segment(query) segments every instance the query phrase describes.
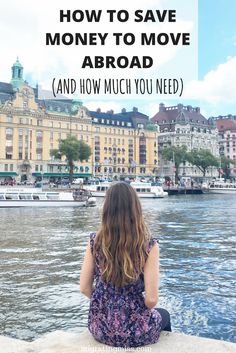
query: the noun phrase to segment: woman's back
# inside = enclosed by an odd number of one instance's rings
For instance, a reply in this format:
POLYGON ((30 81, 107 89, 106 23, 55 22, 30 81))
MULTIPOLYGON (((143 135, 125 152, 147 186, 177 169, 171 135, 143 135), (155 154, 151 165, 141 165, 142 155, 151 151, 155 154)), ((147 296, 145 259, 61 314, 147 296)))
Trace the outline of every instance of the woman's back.
POLYGON ((158 298, 159 254, 159 247, 156 240, 150 238, 148 229, 144 221, 140 202, 135 191, 129 184, 122 182, 117 182, 108 189, 103 208, 101 225, 97 233, 92 233, 87 248, 81 274, 80 289, 90 300, 88 327, 90 331, 97 340, 106 344, 119 347, 136 347, 157 342, 163 325, 163 319, 158 310, 153 308, 157 304, 158 298))
MULTIPOLYGON (((145 305, 143 293, 145 289, 144 284, 144 273, 140 274, 137 280, 117 289, 111 282, 105 283, 102 278, 101 255, 97 250, 95 261, 95 286, 91 297, 89 313, 89 330, 98 341, 114 346, 121 347, 137 347, 156 342, 159 337, 161 329, 161 315, 154 309, 150 309, 145 305)), ((94 241, 97 233, 91 233, 90 238, 91 253, 94 253, 94 241)), ((147 246, 148 254, 157 241, 152 238, 147 246)))

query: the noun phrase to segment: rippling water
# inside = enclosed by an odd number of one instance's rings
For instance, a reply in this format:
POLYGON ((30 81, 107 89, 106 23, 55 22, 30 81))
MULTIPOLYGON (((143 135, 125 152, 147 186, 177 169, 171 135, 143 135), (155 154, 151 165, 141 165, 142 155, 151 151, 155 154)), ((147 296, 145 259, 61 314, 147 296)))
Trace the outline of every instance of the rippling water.
MULTIPOLYGON (((79 331, 87 326, 88 300, 80 294, 78 284, 81 265, 89 233, 97 228, 100 218, 102 201, 98 199, 98 207, 86 209, 73 208, 11 209, 0 209, 0 334, 31 340, 47 332, 59 329, 79 331)), ((159 306, 167 308, 171 314, 173 330, 195 335, 234 341, 236 336, 235 314, 236 310, 235 290, 236 278, 235 242, 236 236, 236 197, 225 195, 189 195, 156 200, 142 200, 145 217, 153 235, 160 238, 161 261, 160 300, 159 306)))

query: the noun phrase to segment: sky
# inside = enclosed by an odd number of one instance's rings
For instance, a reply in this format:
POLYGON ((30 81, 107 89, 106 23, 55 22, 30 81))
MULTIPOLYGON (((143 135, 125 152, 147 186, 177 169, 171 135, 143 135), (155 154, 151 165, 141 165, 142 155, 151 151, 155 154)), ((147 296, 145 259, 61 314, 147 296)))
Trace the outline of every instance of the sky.
MULTIPOLYGON (((175 100, 154 99, 142 100, 134 99, 116 100, 110 99, 106 101, 82 97, 83 104, 92 111, 100 107, 102 111, 112 110, 119 113, 123 107, 128 111, 137 106, 139 111, 151 117, 159 111, 159 103, 163 102, 168 106, 180 103, 200 107, 203 115, 207 117, 232 114, 236 116, 236 24, 235 20, 236 6, 236 0, 198 0, 198 77, 187 84, 185 88, 185 96, 175 100)), ((39 64, 49 66, 49 71, 55 64, 53 57, 36 57, 35 39, 38 35, 38 29, 36 23, 36 16, 43 18, 49 6, 53 6, 53 2, 41 1, 41 11, 37 12, 34 3, 30 0, 9 0, 0 4, 0 81, 9 82, 11 77, 11 67, 17 56, 24 67, 24 78, 33 86, 36 82, 35 74, 39 64)), ((141 8, 142 4, 147 3, 154 8, 157 7, 158 2, 162 1, 168 4, 168 0, 136 0, 136 6, 141 8)), ((64 64, 60 59, 57 63, 59 70, 63 70, 64 64)), ((129 6, 127 1, 120 0, 119 4, 129 6)), ((101 0, 100 3, 106 2, 110 4, 107 0, 101 0)), ((187 4, 194 0, 185 0, 187 4)), ((63 3, 69 4, 70 0, 63 3)))

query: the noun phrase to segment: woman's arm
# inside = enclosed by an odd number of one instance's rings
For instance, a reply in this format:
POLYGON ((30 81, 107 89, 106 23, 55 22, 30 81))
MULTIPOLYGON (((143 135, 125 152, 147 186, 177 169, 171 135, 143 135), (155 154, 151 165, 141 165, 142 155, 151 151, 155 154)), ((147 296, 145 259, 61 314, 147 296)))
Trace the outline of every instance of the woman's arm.
POLYGON ((158 301, 159 283, 159 245, 155 244, 150 251, 146 262, 144 268, 144 274, 145 296, 145 304, 148 308, 152 308, 156 305, 158 301))
POLYGON ((89 298, 91 297, 93 287, 94 269, 94 260, 90 247, 90 241, 87 246, 87 247, 82 267, 80 277, 80 292, 89 298))

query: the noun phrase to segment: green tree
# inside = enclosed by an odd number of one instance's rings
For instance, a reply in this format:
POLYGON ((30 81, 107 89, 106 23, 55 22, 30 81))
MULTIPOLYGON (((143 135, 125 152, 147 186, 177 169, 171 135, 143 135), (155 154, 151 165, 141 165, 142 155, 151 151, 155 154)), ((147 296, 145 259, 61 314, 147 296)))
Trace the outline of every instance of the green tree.
POLYGON ((213 167, 217 167, 219 166, 219 162, 217 158, 213 155, 212 154, 209 150, 205 149, 202 149, 198 150, 194 150, 188 153, 186 157, 189 162, 199 168, 203 174, 204 178, 205 177, 207 169, 212 166, 213 167))
POLYGON ((69 167, 70 182, 72 182, 73 178, 74 168, 74 162, 79 161, 81 162, 88 159, 89 158, 91 154, 91 150, 90 146, 83 141, 82 140, 78 140, 75 136, 70 136, 65 139, 61 140, 59 144, 59 148, 51 151, 51 155, 60 160, 62 156, 65 156, 69 167))
POLYGON ((185 145, 179 146, 181 147, 172 146, 165 148, 162 151, 162 158, 165 160, 169 161, 173 161, 175 168, 175 183, 178 183, 179 177, 179 168, 182 162, 186 161, 188 152, 187 153, 187 148, 185 145))
POLYGON ((223 175, 225 179, 229 179, 230 177, 230 164, 236 165, 234 164, 236 164, 236 160, 233 160, 224 156, 221 156, 220 159, 220 164, 221 168, 223 171, 223 175))

